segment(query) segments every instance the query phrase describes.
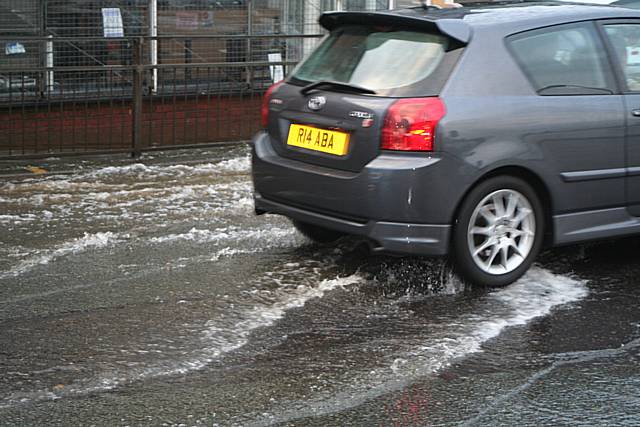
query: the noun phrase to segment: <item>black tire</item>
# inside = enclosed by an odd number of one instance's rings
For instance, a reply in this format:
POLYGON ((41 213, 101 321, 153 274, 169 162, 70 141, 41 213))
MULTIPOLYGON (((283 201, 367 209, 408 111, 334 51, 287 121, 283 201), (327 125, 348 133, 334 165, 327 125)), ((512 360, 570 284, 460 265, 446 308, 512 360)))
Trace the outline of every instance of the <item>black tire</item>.
POLYGON ((522 276, 529 268, 541 250, 544 233, 544 212, 539 198, 534 189, 522 179, 507 175, 490 178, 474 187, 463 201, 454 225, 451 251, 454 269, 463 280, 478 285, 493 287, 503 287, 510 284, 522 276), (521 209, 519 205, 510 217, 514 220, 509 222, 508 207, 502 211, 505 219, 492 222, 486 219, 486 215, 494 214, 494 218, 503 218, 495 210, 491 212, 490 206, 500 205, 505 208, 507 204, 503 198, 501 203, 494 203, 492 196, 507 197, 512 194, 524 205, 521 209), (514 212, 521 212, 527 219, 520 221, 521 227, 525 228, 524 221, 528 224, 524 237, 513 237, 524 230, 516 230, 519 216, 514 212), (521 250, 516 250, 515 246, 504 243, 505 241, 521 244, 526 248, 530 248, 527 254, 523 256, 521 250), (491 238, 493 243, 485 249, 480 250, 491 238), (486 221, 486 226, 477 226, 479 220, 486 221), (528 209, 520 197, 525 199, 531 209, 528 209), (500 257, 497 264, 492 264, 496 256, 500 257), (500 274, 497 268, 503 268, 506 273, 500 274), (473 229, 469 226, 473 216, 474 225, 473 229), (508 246, 503 257, 502 251, 504 246, 508 246), (494 230, 486 235, 484 230, 494 230), (512 262, 509 267, 509 253, 512 262), (492 250, 498 250, 497 255, 492 250), (531 214, 525 213, 531 210, 531 214), (524 238, 528 239, 525 243, 524 238))
POLYGON ((333 230, 332 230, 315 225, 303 222, 296 220, 292 220, 293 223, 296 229, 305 236, 315 242, 322 243, 330 243, 335 241, 344 236, 346 234, 333 230))

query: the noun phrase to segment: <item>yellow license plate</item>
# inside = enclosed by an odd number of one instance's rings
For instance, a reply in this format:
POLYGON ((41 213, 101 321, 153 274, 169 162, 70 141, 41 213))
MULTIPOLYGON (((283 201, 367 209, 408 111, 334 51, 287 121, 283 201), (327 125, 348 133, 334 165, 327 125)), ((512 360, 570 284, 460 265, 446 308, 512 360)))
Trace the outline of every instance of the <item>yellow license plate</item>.
POLYGON ((349 133, 327 130, 305 125, 292 124, 290 127, 287 142, 288 145, 331 154, 341 156, 346 155, 348 151, 349 137, 349 133))

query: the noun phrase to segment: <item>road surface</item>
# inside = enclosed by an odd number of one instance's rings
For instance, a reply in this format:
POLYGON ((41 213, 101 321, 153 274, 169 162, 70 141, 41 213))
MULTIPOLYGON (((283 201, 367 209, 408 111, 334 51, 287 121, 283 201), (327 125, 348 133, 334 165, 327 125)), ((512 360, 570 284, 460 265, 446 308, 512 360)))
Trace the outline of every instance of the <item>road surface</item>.
POLYGON ((507 289, 489 290, 465 286, 456 279, 442 260, 370 256, 363 242, 349 238, 328 246, 315 245, 296 232, 286 218, 253 215, 249 149, 242 146, 154 154, 137 161, 125 159, 50 160, 34 163, 49 173, 24 175, 26 164, 0 164, 0 401, 0 425, 193 426, 334 426, 640 425, 640 238, 547 251, 525 277, 507 289))

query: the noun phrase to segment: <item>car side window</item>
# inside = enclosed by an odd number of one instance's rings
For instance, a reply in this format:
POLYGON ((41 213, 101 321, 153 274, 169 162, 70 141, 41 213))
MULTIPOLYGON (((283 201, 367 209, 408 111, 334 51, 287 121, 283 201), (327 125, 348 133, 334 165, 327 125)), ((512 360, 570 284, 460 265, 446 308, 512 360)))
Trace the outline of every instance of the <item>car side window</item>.
POLYGON ((610 70, 607 65, 605 52, 592 25, 583 23, 577 24, 561 25, 522 33, 506 38, 509 48, 539 95, 600 95, 613 94, 615 90, 615 84, 610 70))
POLYGON ((618 62, 623 73, 627 86, 630 91, 640 91, 640 24, 606 24, 604 28, 614 50, 615 58, 618 62))

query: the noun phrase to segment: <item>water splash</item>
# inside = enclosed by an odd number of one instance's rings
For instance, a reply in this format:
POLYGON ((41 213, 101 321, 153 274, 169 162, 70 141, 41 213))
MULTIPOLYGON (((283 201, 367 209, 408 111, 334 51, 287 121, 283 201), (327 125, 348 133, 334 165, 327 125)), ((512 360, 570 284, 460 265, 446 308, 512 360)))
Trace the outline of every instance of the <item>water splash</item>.
POLYGON ((387 393, 403 389, 419 378, 436 373, 449 365, 454 361, 474 353, 481 352, 483 344, 496 337, 507 328, 526 324, 534 318, 547 315, 556 307, 583 299, 588 293, 585 281, 557 275, 535 266, 521 279, 509 287, 487 294, 471 312, 453 322, 446 324, 422 345, 416 348, 391 355, 392 359, 387 366, 358 374, 341 384, 350 384, 337 392, 331 392, 303 401, 291 401, 281 402, 268 413, 261 413, 242 425, 262 426, 289 422, 312 416, 319 416, 340 412, 363 404, 387 393))
POLYGON ((26 273, 41 265, 45 265, 57 259, 68 255, 81 253, 86 251, 104 248, 126 240, 131 236, 127 233, 117 233, 109 232, 87 233, 85 232, 83 236, 63 243, 54 249, 45 250, 20 262, 14 267, 5 272, 0 273, 0 278, 13 277, 26 273))

